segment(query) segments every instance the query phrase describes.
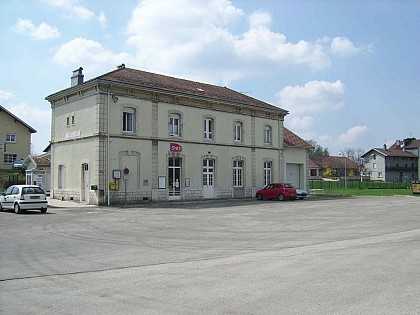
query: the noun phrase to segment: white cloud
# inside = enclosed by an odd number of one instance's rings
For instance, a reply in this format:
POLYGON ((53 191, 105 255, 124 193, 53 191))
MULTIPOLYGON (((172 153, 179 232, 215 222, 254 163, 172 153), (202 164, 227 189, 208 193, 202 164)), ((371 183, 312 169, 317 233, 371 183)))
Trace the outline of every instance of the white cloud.
POLYGON ((344 84, 339 79, 335 82, 317 81, 311 81, 302 86, 287 86, 278 93, 276 95, 280 104, 279 106, 288 110, 293 114, 298 114, 328 110, 336 110, 342 108, 344 105, 344 101, 343 97, 345 90, 344 84))
POLYGON ((345 144, 349 144, 356 143, 362 139, 370 129, 366 126, 355 126, 346 131, 346 133, 341 134, 338 139, 340 143, 345 144))
POLYGON ((132 56, 126 53, 115 53, 103 47, 100 43, 79 37, 62 45, 58 50, 54 57, 54 61, 60 64, 71 67, 77 67, 81 65, 89 65, 89 68, 86 67, 87 72, 93 72, 103 67, 114 67, 119 64, 126 62, 130 62, 132 60, 132 56))
POLYGON ((185 0, 176 1, 168 0, 155 1, 151 0, 142 0, 133 11, 127 26, 127 43, 136 49, 136 65, 150 70, 190 77, 196 75, 195 69, 200 68, 200 74, 204 75, 205 80, 218 83, 241 78, 257 74, 273 73, 283 67, 302 66, 308 67, 312 70, 318 70, 329 66, 330 61, 327 44, 316 41, 312 42, 303 40, 293 43, 287 41, 284 34, 272 31, 270 27, 272 19, 271 15, 264 11, 256 11, 248 16, 248 30, 236 35, 232 30, 238 21, 243 21, 244 12, 226 0, 209 0, 205 1, 185 0))
POLYGON ((79 5, 80 0, 42 0, 45 4, 61 9, 65 10, 66 13, 71 12, 71 17, 81 20, 97 19, 101 24, 105 24, 107 19, 103 11, 97 15, 94 11, 93 11, 83 6, 79 5))
POLYGON ((335 37, 331 42, 331 52, 334 54, 342 56, 351 56, 356 55, 362 51, 362 47, 356 47, 348 38, 342 37, 335 37))
POLYGON ((288 121, 288 125, 293 129, 305 130, 309 129, 313 126, 314 120, 312 117, 308 116, 302 116, 304 117, 298 116, 292 116, 288 121))
POLYGON ((95 17, 95 13, 85 7, 79 6, 74 6, 72 9, 73 12, 75 16, 79 19, 83 20, 87 20, 91 19, 95 17))
POLYGON ((14 31, 20 34, 28 36, 36 40, 45 40, 59 37, 60 33, 57 28, 52 27, 47 24, 43 22, 37 26, 33 24, 32 20, 23 19, 19 19, 17 23, 13 28, 14 31))
POLYGON ((13 97, 13 94, 9 92, 1 90, 0 91, 0 102, 2 102, 6 101, 12 97, 13 97))

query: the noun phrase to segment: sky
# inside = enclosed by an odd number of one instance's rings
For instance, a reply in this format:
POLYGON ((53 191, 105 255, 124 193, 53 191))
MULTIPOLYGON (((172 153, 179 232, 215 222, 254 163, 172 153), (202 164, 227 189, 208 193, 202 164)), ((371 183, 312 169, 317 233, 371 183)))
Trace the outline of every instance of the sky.
POLYGON ((50 142, 51 107, 44 97, 69 87, 73 69, 84 68, 85 81, 112 70, 123 63, 128 67, 227 87, 290 111, 285 120, 285 126, 305 140, 312 140, 329 150, 330 155, 337 155, 346 148, 359 148, 365 151, 409 137, 420 137, 420 1, 414 0, 230 0, 4 0, 0 0, 0 104, 38 131, 32 135, 32 152, 40 155, 50 142))

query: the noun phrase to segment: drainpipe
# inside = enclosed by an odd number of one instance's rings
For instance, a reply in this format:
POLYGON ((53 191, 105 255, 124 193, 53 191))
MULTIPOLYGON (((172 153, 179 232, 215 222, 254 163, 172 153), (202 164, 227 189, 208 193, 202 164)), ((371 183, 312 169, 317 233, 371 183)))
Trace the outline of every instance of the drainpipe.
POLYGON ((105 181, 105 186, 107 193, 107 205, 110 206, 110 190, 108 185, 109 181, 109 175, 110 155, 110 104, 109 100, 110 96, 111 85, 109 85, 107 93, 107 140, 106 161, 106 165, 105 170, 106 168, 105 181))

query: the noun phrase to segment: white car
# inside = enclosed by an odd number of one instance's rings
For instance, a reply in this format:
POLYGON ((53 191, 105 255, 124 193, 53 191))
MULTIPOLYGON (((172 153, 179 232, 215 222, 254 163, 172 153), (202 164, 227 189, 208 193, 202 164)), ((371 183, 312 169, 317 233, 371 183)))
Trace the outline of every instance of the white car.
POLYGON ((298 199, 302 200, 308 196, 308 195, 307 191, 299 188, 296 188, 297 196, 298 199))
POLYGON ((15 213, 19 214, 23 213, 27 210, 39 210, 43 213, 46 213, 48 204, 45 193, 39 186, 31 185, 14 185, 7 188, 0 196, 0 211, 11 209, 15 211, 15 213))

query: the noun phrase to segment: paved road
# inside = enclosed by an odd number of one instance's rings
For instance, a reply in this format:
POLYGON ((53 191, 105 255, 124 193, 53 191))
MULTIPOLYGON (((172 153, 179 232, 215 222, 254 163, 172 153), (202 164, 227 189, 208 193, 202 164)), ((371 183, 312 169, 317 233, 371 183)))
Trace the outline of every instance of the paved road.
POLYGON ((31 212, 25 215, 17 215, 11 212, 0 213, 1 238, 0 247, 0 314, 295 314, 420 314, 420 197, 365 197, 359 198, 325 199, 314 198, 302 201, 244 201, 184 202, 128 208, 50 208, 47 214, 31 212))

